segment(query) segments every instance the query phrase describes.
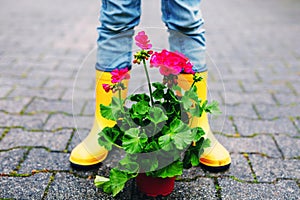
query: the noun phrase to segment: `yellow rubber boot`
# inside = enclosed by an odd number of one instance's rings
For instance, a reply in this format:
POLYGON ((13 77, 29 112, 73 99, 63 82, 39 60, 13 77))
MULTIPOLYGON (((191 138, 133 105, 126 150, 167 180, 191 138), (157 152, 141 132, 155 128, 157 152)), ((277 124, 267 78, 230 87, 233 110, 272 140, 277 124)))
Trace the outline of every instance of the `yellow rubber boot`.
MULTIPOLYGON (((102 84, 111 84, 111 74, 108 72, 104 72, 96 70, 96 84, 95 91, 96 95, 95 100, 95 109, 94 122, 91 130, 86 138, 72 150, 71 154, 69 159, 72 164, 75 164, 75 166, 81 166, 86 167, 95 165, 103 161, 108 155, 108 151, 103 147, 98 144, 98 134, 103 128, 108 126, 110 127, 114 126, 116 122, 111 120, 108 120, 102 117, 100 113, 100 104, 109 105, 111 102, 113 94, 112 91, 107 92, 103 89, 102 84)), ((122 91, 122 97, 125 98, 127 91, 126 89, 122 91)), ((127 86, 128 84, 128 80, 123 80, 123 83, 127 86)))
MULTIPOLYGON (((211 146, 205 149, 204 152, 199 159, 199 160, 203 167, 210 171, 220 171, 225 170, 229 168, 231 162, 231 158, 229 153, 218 141, 214 136, 210 128, 208 120, 207 113, 203 112, 202 116, 199 118, 195 118, 192 123, 190 127, 202 127, 205 133, 205 138, 209 138, 211 146)), ((200 74, 203 78, 201 81, 196 83, 198 97, 204 102, 207 98, 207 72, 203 72, 200 74)), ((178 77, 178 85, 187 91, 190 87, 193 82, 193 74, 180 74, 178 77)))

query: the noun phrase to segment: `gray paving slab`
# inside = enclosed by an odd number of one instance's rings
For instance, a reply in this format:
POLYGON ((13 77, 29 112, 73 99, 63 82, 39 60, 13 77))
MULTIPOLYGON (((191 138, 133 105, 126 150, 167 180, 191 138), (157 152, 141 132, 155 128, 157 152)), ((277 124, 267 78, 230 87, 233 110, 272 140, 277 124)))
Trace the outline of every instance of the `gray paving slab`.
POLYGON ((7 114, 0 112, 0 126, 3 127, 20 127, 31 130, 40 130, 42 129, 45 122, 48 117, 48 114, 44 114, 28 115, 21 115, 11 114, 7 114))
POLYGON ((8 97, 37 97, 49 99, 60 99, 64 92, 64 90, 63 88, 51 89, 30 88, 17 87, 10 93, 9 93, 8 97))
MULTIPOLYGON (((213 199, 211 200, 217 199, 217 197, 213 179, 207 178, 199 178, 193 181, 185 182, 176 181, 174 186, 174 190, 169 196, 165 197, 159 197, 157 198, 169 200, 174 199, 178 200, 184 199, 182 200, 193 199, 197 199, 201 200, 208 199, 213 199)), ((143 194, 139 192, 137 186, 136 188, 136 184, 133 190, 134 191, 131 198, 135 200, 140 199, 147 199, 149 200, 154 198, 150 198, 143 194)))
POLYGON ((213 132, 220 133, 228 135, 234 135, 236 132, 235 128, 232 122, 227 116, 221 115, 219 116, 212 116, 210 119, 210 125, 213 132))
POLYGON ((13 90, 13 88, 14 87, 10 86, 1 85, 0 88, 0 98, 2 98, 6 97, 9 93, 9 92, 13 90))
POLYGON ((299 113, 300 108, 300 104, 283 106, 277 106, 266 104, 258 104, 260 105, 256 105, 257 112, 258 112, 262 119, 272 119, 276 118, 293 117, 299 117, 300 115, 300 111, 299 113))
POLYGON ((261 135, 253 137, 233 137, 231 138, 220 135, 216 135, 216 136, 221 144, 230 152, 235 153, 259 153, 267 155, 271 157, 277 158, 281 157, 281 156, 280 152, 276 146, 274 141, 271 136, 265 135, 261 135))
POLYGON ((21 129, 11 129, 0 142, 0 149, 3 150, 12 148, 17 147, 44 147, 54 151, 62 151, 66 149, 67 145, 72 133, 73 133, 73 130, 67 129, 52 132, 40 131, 42 132, 34 131, 25 131, 21 129))
POLYGON ((23 174, 28 174, 32 173, 33 170, 44 170, 53 171, 51 170, 60 171, 65 171, 70 170, 70 164, 68 159, 69 157, 69 153, 53 152, 46 151, 45 149, 39 149, 35 148, 30 150, 29 154, 27 155, 26 160, 22 163, 18 173, 23 174))
POLYGON ((283 153, 285 159, 286 158, 288 159, 293 158, 300 158, 300 138, 295 138, 283 135, 276 135, 275 138, 279 147, 283 153))
MULTIPOLYGON (((17 167, 23 158, 25 154, 27 151, 26 149, 12 149, 12 150, 0 152, 0 174, 8 174, 13 171, 16 170, 17 167)), ((1 143, 0 145, 1 147, 1 143)))
POLYGON ((95 188, 93 184, 93 179, 80 178, 68 173, 57 173, 54 178, 53 182, 51 183, 49 188, 48 193, 45 199, 51 200, 54 199, 62 199, 60 200, 69 199, 125 199, 131 199, 130 189, 131 185, 130 182, 124 190, 124 192, 121 192, 116 198, 112 198, 111 196, 101 192, 101 191, 95 188))
POLYGON ((54 130, 62 128, 71 128, 84 129, 88 129, 92 127, 93 121, 93 116, 72 116, 61 114, 52 114, 47 121, 44 127, 45 130, 54 130))
POLYGON ((252 165, 258 181, 261 182, 265 181, 270 182, 274 181, 277 179, 283 178, 290 179, 299 179, 300 175, 300 164, 299 160, 295 159, 272 159, 260 156, 261 155, 249 155, 250 161, 252 165))
POLYGON ((24 107, 27 106, 32 99, 33 98, 26 97, 28 98, 12 98, 0 99, 0 107, 1 111, 12 113, 19 113, 26 108, 24 107))
POLYGON ((83 109, 84 103, 86 102, 82 101, 71 101, 73 100, 68 101, 56 100, 52 100, 38 99, 36 98, 28 105, 25 111, 25 113, 38 113, 42 112, 55 113, 64 113, 72 115, 72 114, 77 115, 79 115, 83 109))
POLYGON ((254 199, 261 200, 281 199, 284 200, 297 200, 300 194, 300 190, 295 181, 284 180, 280 181, 275 184, 267 183, 258 183, 258 184, 238 182, 231 179, 219 179, 219 182, 222 189, 221 194, 222 199, 231 200, 241 199, 246 200, 254 199))
POLYGON ((239 118, 235 117, 234 119, 234 123, 236 126, 239 134, 243 136, 250 136, 256 134, 274 134, 278 133, 287 134, 293 136, 297 136, 298 132, 292 121, 287 118, 281 118, 273 120, 251 120, 244 118, 239 118))
POLYGON ((266 104, 275 105, 276 103, 273 99, 271 95, 272 94, 264 93, 243 93, 229 92, 229 91, 224 94, 222 94, 225 104, 231 105, 242 104, 266 104))
POLYGON ((40 173, 32 176, 26 177, 12 177, 0 176, 0 182, 1 186, 0 191, 0 198, 9 199, 27 199, 25 200, 33 199, 37 200, 42 199, 43 195, 44 197, 44 192, 47 186, 50 179, 50 174, 48 173, 40 173))
MULTIPOLYGON (((242 117, 254 119, 257 119, 258 117, 254 109, 252 104, 241 103, 243 104, 235 105, 224 105, 226 106, 221 105, 220 108, 222 112, 222 115, 224 115, 232 117, 242 117)), ((227 100, 227 97, 226 98, 227 100)))
POLYGON ((276 93, 274 95, 276 99, 280 104, 281 105, 289 105, 293 106, 291 105, 296 105, 300 103, 299 96, 297 95, 288 95, 276 93))

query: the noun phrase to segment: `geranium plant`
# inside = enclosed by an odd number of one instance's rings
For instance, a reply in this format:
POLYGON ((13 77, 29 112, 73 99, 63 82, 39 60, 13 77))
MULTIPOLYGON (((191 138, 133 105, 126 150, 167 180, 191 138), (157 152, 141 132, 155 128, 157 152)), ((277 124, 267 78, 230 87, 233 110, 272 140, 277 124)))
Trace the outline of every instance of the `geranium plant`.
POLYGON ((109 150, 114 146, 123 149, 125 153, 125 157, 120 160, 117 166, 111 169, 109 178, 96 176, 95 185, 103 188, 104 193, 112 193, 115 197, 124 187, 126 182, 131 179, 136 177, 139 173, 144 173, 148 176, 165 178, 178 176, 182 174, 184 168, 188 168, 199 165, 199 158, 203 152, 204 148, 209 146, 209 140, 204 138, 204 132, 201 127, 197 127, 191 128, 189 125, 194 117, 200 117, 203 112, 213 113, 218 110, 218 106, 216 102, 209 104, 206 102, 201 102, 197 95, 197 88, 194 84, 203 78, 193 71, 193 65, 185 56, 177 52, 171 52, 165 49, 160 52, 154 52, 151 50, 152 46, 145 32, 141 30, 135 38, 136 44, 142 49, 135 53, 133 63, 141 64, 144 68, 149 88, 149 93, 133 94, 124 99, 121 98, 121 90, 126 89, 122 81, 129 78, 128 69, 117 69, 111 72, 112 76, 111 84, 103 86, 106 92, 113 91, 111 92, 120 94, 112 98, 112 102, 108 106, 100 105, 100 109, 101 115, 107 119, 113 120, 117 122, 115 126, 111 127, 105 127, 99 134, 98 144, 109 150), (177 83, 177 76, 181 73, 189 73, 194 74, 194 82, 188 90, 184 91, 177 83), (150 60, 150 67, 157 67, 163 76, 162 82, 157 82, 151 83, 148 72, 147 64, 150 60))

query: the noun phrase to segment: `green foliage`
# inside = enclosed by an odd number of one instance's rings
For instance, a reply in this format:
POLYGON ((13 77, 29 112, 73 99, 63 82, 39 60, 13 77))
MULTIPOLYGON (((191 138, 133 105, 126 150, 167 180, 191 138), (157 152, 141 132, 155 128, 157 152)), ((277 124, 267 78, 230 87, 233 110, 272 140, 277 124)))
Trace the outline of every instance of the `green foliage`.
POLYGON ((144 93, 140 94, 134 94, 123 100, 113 97, 109 106, 100 104, 100 110, 101 114, 104 118, 117 121, 116 125, 112 127, 106 127, 99 133, 98 144, 109 150, 114 146, 121 148, 125 151, 125 157, 119 161, 117 167, 111 169, 109 178, 97 176, 95 180, 95 185, 102 188, 105 193, 112 193, 114 197, 123 189, 127 181, 137 176, 138 172, 145 172, 149 176, 166 178, 181 175, 184 168, 188 168, 199 165, 199 159, 205 148, 209 147, 210 143, 209 139, 204 139, 204 132, 201 127, 191 128, 189 124, 195 118, 200 117, 205 112, 213 114, 221 113, 215 100, 210 105, 206 101, 202 102, 197 95, 197 88, 194 83, 202 80, 202 77, 195 75, 195 81, 189 90, 185 91, 176 84, 167 86, 158 82, 152 84, 154 91, 150 90, 150 96, 144 93), (126 101, 130 101, 130 106, 126 107, 126 101))

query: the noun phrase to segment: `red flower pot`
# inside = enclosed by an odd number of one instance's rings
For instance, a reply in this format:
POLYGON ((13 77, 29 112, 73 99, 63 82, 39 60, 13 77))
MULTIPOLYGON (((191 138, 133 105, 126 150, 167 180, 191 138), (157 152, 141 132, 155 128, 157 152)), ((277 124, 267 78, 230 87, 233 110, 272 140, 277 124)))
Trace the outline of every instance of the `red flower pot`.
POLYGON ((160 195, 165 196, 169 195, 173 190, 176 177, 169 178, 165 178, 146 176, 146 174, 144 173, 140 173, 136 178, 136 180, 137 186, 140 191, 148 196, 155 197, 160 195))

